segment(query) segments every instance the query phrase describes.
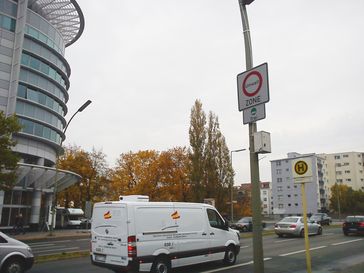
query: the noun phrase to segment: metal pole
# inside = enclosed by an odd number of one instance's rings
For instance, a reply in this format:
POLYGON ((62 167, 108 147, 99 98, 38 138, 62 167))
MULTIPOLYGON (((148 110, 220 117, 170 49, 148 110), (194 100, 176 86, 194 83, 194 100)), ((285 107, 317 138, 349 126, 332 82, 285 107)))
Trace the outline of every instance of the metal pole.
MULTIPOLYGON (((264 273, 264 262, 262 240, 261 210, 260 187, 259 169, 258 158, 258 154, 254 150, 254 133, 257 132, 257 126, 255 122, 253 123, 249 123, 249 138, 250 160, 251 183, 252 185, 252 203, 253 225, 253 249, 254 271, 256 273, 264 273)), ((242 21, 245 47, 246 70, 252 69, 253 65, 252 50, 249 25, 245 2, 243 0, 239 0, 239 3, 242 21)))
MULTIPOLYGON (((56 196, 57 192, 58 168, 57 162, 58 163, 60 152, 62 150, 63 140, 65 139, 61 138, 60 147, 61 148, 56 150, 55 171, 54 187, 53 189, 51 215, 52 213, 51 224, 49 230, 49 236, 53 236, 53 231, 55 223, 56 211, 56 203, 57 199, 56 196)), ((64 135, 70 123, 76 114, 83 111, 92 101, 88 100, 75 112, 67 123, 63 131, 64 135)))
POLYGON ((337 180, 338 180, 337 177, 337 167, 341 167, 341 164, 339 163, 335 163, 335 177, 336 191, 337 199, 338 213, 339 222, 341 219, 341 212, 340 199, 340 195, 339 184, 337 180))
POLYGON ((308 233, 307 214, 307 206, 305 188, 305 183, 301 183, 302 201, 303 209, 304 227, 305 248, 306 256, 306 261, 307 271, 308 273, 312 273, 311 264, 310 246, 309 243, 308 233))
MULTIPOLYGON (((230 196, 231 212, 231 222, 233 222, 233 191, 234 179, 232 179, 232 181, 230 185, 230 196)), ((231 165, 232 167, 232 156, 234 152, 239 152, 247 150, 245 148, 243 149, 232 150, 230 153, 230 157, 231 165)))

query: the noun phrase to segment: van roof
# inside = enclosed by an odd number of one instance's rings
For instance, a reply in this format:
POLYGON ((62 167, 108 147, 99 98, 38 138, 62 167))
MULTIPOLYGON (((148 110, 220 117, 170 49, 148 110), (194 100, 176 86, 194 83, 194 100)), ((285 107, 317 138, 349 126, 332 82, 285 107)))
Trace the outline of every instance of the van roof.
POLYGON ((179 206, 187 206, 185 207, 194 206, 200 206, 214 208, 213 206, 205 203, 201 203, 183 202, 157 202, 159 201, 151 202, 145 202, 131 201, 127 201, 121 200, 123 201, 108 201, 95 203, 95 206, 111 204, 110 205, 122 204, 126 204, 144 206, 172 206, 170 205, 179 206))

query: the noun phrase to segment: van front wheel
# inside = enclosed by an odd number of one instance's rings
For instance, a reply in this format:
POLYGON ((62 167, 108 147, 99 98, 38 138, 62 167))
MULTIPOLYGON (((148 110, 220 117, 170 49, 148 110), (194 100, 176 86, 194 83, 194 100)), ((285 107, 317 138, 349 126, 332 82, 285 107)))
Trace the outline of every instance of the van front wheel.
POLYGON ((167 259, 168 258, 161 257, 157 257, 153 264, 151 271, 151 273, 169 273, 171 272, 171 268, 170 263, 167 259))
POLYGON ((237 256, 236 257, 236 252, 234 248, 235 247, 229 246, 226 250, 224 260, 223 259, 224 264, 228 265, 232 265, 235 264, 237 256))

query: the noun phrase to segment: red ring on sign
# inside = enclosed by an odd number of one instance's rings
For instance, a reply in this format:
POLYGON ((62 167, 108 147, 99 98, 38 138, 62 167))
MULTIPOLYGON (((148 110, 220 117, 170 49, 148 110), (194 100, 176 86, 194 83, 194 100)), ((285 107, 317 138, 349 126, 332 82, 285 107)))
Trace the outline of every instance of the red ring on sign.
POLYGON ((249 73, 245 78, 242 85, 242 90, 245 95, 249 97, 255 96, 259 92, 263 82, 261 74, 257 71, 253 71, 249 73), (258 76, 259 84, 255 92, 251 93, 248 92, 245 87, 245 84, 248 78, 253 75, 258 76))

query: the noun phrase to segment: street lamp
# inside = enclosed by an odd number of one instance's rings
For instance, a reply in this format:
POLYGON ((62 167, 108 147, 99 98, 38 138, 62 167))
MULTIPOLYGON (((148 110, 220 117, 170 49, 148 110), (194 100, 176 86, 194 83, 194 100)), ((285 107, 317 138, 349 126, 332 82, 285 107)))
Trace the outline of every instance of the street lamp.
MULTIPOLYGON (((233 192, 234 178, 233 178, 230 185, 230 197, 231 213, 231 222, 233 222, 233 204, 234 206, 233 201, 233 192)), ((245 148, 243 149, 239 149, 230 151, 230 156, 231 166, 232 164, 232 156, 234 152, 239 152, 247 150, 245 148)))
POLYGON ((341 167, 341 164, 339 163, 335 163, 335 179, 336 191, 337 199, 338 213, 339 222, 341 218, 341 213, 340 198, 340 194, 339 185, 337 177, 338 170, 337 172, 337 167, 341 167))
MULTIPOLYGON (((57 187, 58 171, 58 167, 57 163, 59 159, 60 152, 59 152, 62 148, 64 138, 61 138, 60 146, 60 150, 56 149, 55 171, 54 187, 52 199, 52 213, 51 224, 49 230, 49 236, 53 236, 53 229, 56 213, 56 197, 57 187)), ((67 123, 63 131, 64 136, 65 134, 65 133, 70 123, 76 114, 83 111, 84 109, 90 105, 92 101, 91 100, 87 100, 72 116, 67 123)))

